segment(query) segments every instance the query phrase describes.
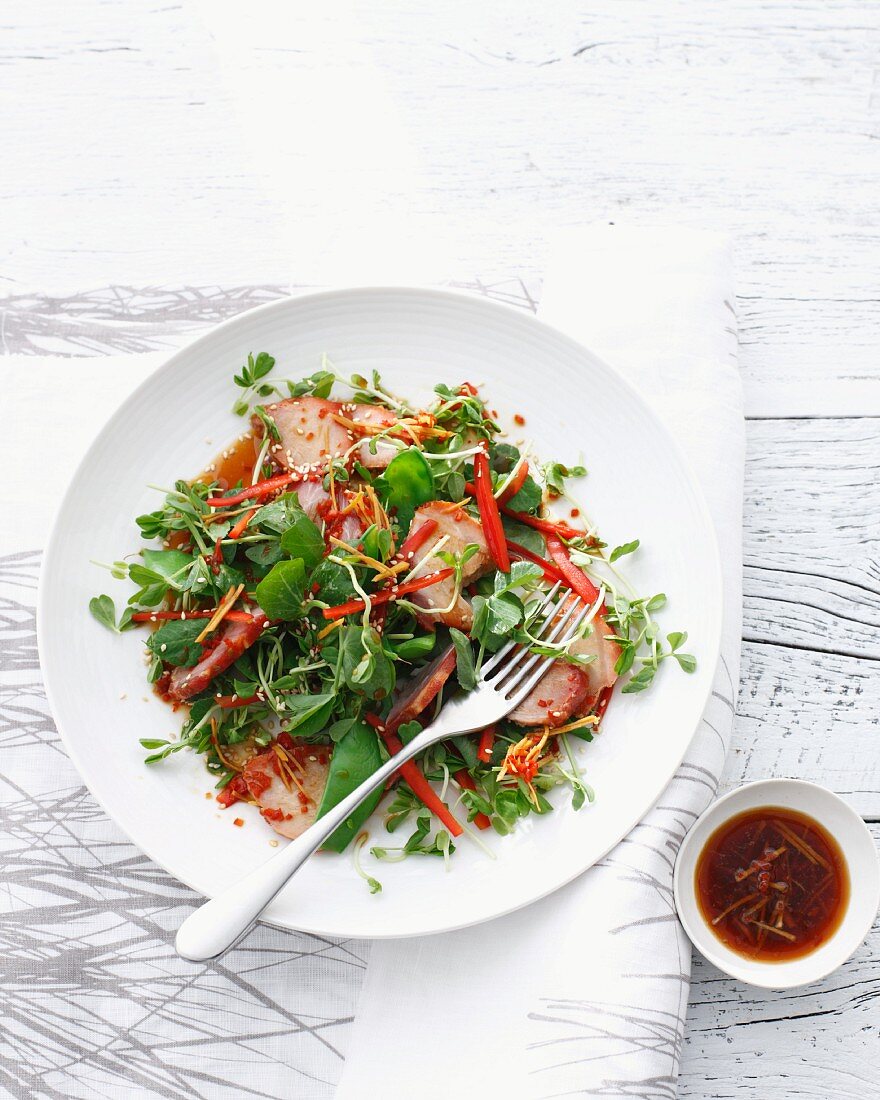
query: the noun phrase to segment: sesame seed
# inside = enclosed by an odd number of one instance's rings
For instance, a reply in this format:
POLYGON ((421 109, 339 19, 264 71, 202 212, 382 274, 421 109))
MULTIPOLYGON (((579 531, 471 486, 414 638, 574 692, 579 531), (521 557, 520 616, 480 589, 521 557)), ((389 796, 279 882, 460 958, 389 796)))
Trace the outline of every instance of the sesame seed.
POLYGON ((168 646, 164 643, 163 642, 160 646, 160 650, 161 652, 165 652, 168 646))
POLYGON ((269 845, 273 847, 273 848, 278 846, 279 844, 278 840, 269 840, 269 845))
POLYGON ((127 697, 127 693, 123 692, 119 695, 120 700, 125 700, 127 697))

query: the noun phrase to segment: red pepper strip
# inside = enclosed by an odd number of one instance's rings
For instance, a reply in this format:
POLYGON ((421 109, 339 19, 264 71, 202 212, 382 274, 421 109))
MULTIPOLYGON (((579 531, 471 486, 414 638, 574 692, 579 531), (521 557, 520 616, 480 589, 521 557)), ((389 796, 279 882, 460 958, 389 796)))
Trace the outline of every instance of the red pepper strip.
MULTIPOLYGON (((377 593, 371 596, 371 605, 375 606, 397 598, 402 595, 429 587, 449 577, 454 573, 454 569, 447 567, 429 575, 404 582, 377 593)), ((321 610, 323 615, 327 619, 337 619, 364 610, 367 604, 361 599, 354 599, 343 604, 321 610)))
POLYGON ((519 557, 529 561, 539 566, 543 569, 545 579, 555 582, 560 581, 564 582, 566 580, 565 576, 554 563, 548 561, 533 553, 520 544, 508 539, 507 542, 508 548, 519 557))
MULTIPOLYGON (((514 476, 498 498, 497 498, 499 505, 505 504, 517 494, 522 487, 529 473, 528 461, 523 461, 518 467, 514 476)), ((475 496, 476 489, 473 483, 468 482, 465 486, 465 490, 468 495, 475 496)))
POLYGON ((573 529, 563 521, 552 521, 539 518, 526 513, 514 511, 502 505, 500 511, 508 517, 544 533, 569 538, 584 537, 585 531, 573 529))
POLYGON ((263 496, 282 488, 291 483, 310 479, 299 473, 289 473, 266 479, 226 497, 211 497, 206 500, 206 504, 211 507, 223 507, 239 503, 257 497, 263 496))
MULTIPOLYGON (((410 760, 401 765, 399 773, 408 784, 416 796, 441 822, 453 836, 458 837, 463 833, 462 827, 436 793, 421 772, 414 760, 410 760)), ((376 716, 368 714, 365 719, 374 726, 382 737, 389 751, 393 756, 404 747, 396 734, 387 730, 376 716)))
POLYGON ((405 558, 415 553, 431 536, 437 530, 438 522, 432 518, 423 521, 415 531, 411 531, 399 549, 397 556, 401 558, 405 558))
POLYGON ((220 567, 223 563, 222 538, 218 537, 215 542, 213 551, 208 560, 212 573, 217 574, 220 567))
POLYGON ((521 463, 513 477, 498 499, 499 505, 505 504, 519 492, 529 474, 529 467, 528 462, 524 460, 521 463))
POLYGON ((483 730, 481 734, 477 753, 477 757, 483 762, 487 763, 491 762, 492 752, 496 733, 496 729, 495 725, 490 725, 483 730))
POLYGON ((230 531, 228 537, 233 540, 240 538, 246 529, 250 521, 253 517, 257 513, 258 509, 251 509, 242 516, 230 531))
POLYGON ((554 562, 565 578, 565 584, 588 604, 594 603, 599 598, 599 591, 583 571, 572 563, 567 550, 556 534, 546 536, 547 548, 554 562))
POLYGON ((248 697, 240 697, 236 695, 230 696, 215 696, 211 703, 225 709, 232 709, 240 707, 246 707, 256 703, 264 701, 259 694, 255 694, 248 697))
MULTIPOLYGON (((476 784, 466 769, 461 769, 454 774, 454 778, 462 788, 472 791, 476 791, 476 784)), ((479 829, 484 830, 491 826, 491 822, 488 816, 481 812, 478 812, 473 819, 473 822, 479 829)))
POLYGON ((596 716, 601 720, 604 716, 611 698, 613 690, 613 685, 603 688, 598 697, 595 712, 596 716))
POLYGON ((510 562, 497 503, 493 495, 488 456, 482 450, 474 456, 475 496, 484 531, 489 552, 497 568, 506 574, 510 571, 510 562))
MULTIPOLYGON (((184 611, 152 611, 135 613, 131 617, 132 622, 141 622, 166 621, 197 619, 211 619, 218 609, 211 609, 184 611)), ((226 613, 223 621, 250 622, 254 620, 254 616, 246 612, 233 610, 226 613)))

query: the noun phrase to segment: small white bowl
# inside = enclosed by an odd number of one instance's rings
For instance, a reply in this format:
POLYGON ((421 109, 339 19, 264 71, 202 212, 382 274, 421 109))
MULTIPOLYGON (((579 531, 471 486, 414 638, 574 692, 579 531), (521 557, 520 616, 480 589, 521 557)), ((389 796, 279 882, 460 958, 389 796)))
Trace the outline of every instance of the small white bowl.
POLYGON ((779 779, 756 782, 736 789, 712 804, 691 828, 680 849, 674 871, 674 899, 680 921, 695 947, 704 957, 727 974, 757 987, 780 990, 817 982, 843 964, 866 938, 880 907, 880 864, 873 838, 861 818, 838 796, 818 785, 799 780, 779 779), (765 806, 785 807, 806 814, 821 824, 836 840, 846 861, 850 883, 848 907, 836 932, 814 952, 788 961, 776 962, 749 959, 733 951, 718 939, 703 917, 696 897, 695 874, 698 857, 713 831, 740 813, 765 806))

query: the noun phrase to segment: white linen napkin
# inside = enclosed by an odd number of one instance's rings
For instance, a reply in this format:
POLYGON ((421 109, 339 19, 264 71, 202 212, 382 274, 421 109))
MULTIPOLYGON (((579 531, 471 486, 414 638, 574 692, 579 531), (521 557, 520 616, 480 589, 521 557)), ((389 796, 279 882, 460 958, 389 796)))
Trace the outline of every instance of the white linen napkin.
POLYGON ((441 936, 374 943, 337 1100, 358 1100, 371 1094, 421 1098, 480 1095, 524 1097, 595 1096, 674 1097, 686 1013, 690 972, 690 946, 675 917, 671 888, 673 861, 684 834, 715 793, 732 726, 738 681, 741 628, 741 524, 744 436, 732 286, 726 244, 716 235, 689 230, 598 227, 568 233, 558 244, 549 263, 541 315, 580 340, 623 372, 645 395, 681 443, 702 483, 722 546, 725 602, 721 657, 709 704, 683 764, 655 807, 635 830, 597 866, 551 897, 497 921, 441 936))

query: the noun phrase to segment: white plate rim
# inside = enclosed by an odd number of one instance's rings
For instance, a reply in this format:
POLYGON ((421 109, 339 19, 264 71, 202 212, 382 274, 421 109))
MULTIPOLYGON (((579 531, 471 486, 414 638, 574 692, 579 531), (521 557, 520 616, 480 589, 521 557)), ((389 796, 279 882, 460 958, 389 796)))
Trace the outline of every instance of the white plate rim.
MULTIPOLYGON (((705 563, 715 595, 710 621, 711 637, 703 637, 705 660, 714 671, 720 658, 723 608, 721 559, 716 530, 701 486, 692 467, 674 436, 637 387, 611 364, 565 332, 518 307, 473 292, 443 287, 383 284, 359 284, 289 295, 242 312, 217 324, 183 346, 149 373, 109 416, 72 473, 54 519, 42 559, 38 585, 36 618, 38 651, 47 699, 63 746, 93 798, 136 847, 173 878, 202 894, 202 889, 181 876, 153 851, 150 843, 117 820, 88 780, 90 770, 79 754, 60 719, 45 644, 50 624, 45 591, 56 557, 60 556, 61 520, 67 494, 100 445, 102 434, 133 408, 144 391, 172 373, 179 362, 217 336, 258 315, 268 314, 288 308, 292 302, 321 304, 339 298, 361 294, 384 294, 424 296, 440 301, 465 303, 517 319, 537 328, 581 353, 585 352, 625 390, 629 399, 647 415, 673 455, 689 488, 706 537, 710 559, 705 563)), ((260 922, 280 929, 322 935, 376 939, 389 939, 438 934, 468 927, 512 913, 563 888, 605 857, 645 816, 661 796, 686 754, 702 718, 698 718, 674 763, 667 768, 652 805, 634 810, 617 837, 585 864, 574 866, 569 875, 495 912, 426 929, 365 934, 362 929, 334 927, 332 931, 310 923, 289 923, 263 917, 260 922)), ((700 715, 704 710, 712 690, 712 676, 705 679, 700 715)))

